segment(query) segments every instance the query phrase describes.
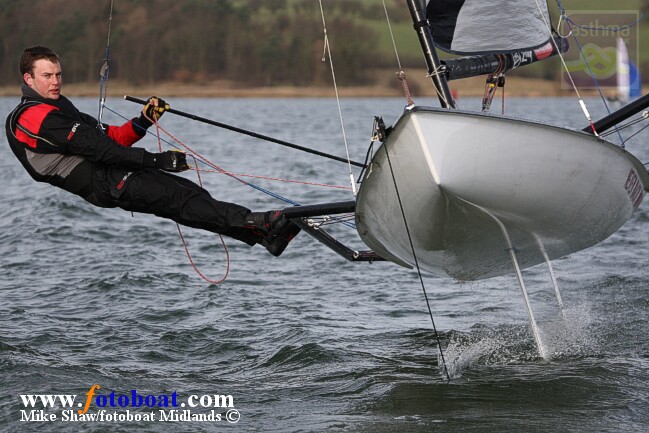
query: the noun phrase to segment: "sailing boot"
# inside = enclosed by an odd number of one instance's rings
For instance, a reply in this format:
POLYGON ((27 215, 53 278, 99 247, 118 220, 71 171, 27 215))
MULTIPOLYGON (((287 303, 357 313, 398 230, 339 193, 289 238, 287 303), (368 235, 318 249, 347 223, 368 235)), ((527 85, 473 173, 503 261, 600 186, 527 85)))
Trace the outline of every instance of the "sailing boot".
POLYGON ((247 228, 259 231, 261 236, 261 243, 272 255, 277 257, 281 255, 291 240, 302 230, 295 224, 283 215, 281 211, 275 210, 266 212, 251 212, 246 219, 245 223, 247 228))

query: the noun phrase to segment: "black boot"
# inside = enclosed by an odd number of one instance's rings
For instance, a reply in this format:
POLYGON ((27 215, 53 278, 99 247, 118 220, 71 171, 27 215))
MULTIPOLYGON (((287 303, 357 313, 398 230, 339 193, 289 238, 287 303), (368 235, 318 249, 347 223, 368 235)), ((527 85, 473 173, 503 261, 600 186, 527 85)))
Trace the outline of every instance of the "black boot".
POLYGON ((251 212, 246 219, 245 223, 247 228, 259 231, 262 239, 260 243, 273 255, 277 257, 281 255, 291 240, 299 233, 301 229, 287 218, 278 210, 264 212, 251 212))
POLYGON ((273 229, 283 218, 281 211, 269 211, 265 212, 250 212, 245 220, 245 228, 257 230, 265 237, 267 237, 273 229))

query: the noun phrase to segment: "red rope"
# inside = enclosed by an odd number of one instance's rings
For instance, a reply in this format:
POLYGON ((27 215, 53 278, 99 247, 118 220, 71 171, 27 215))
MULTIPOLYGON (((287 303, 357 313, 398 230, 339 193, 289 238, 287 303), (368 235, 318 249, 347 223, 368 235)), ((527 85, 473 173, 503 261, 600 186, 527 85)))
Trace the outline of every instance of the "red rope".
MULTIPOLYGON (((294 183, 317 186, 350 190, 350 187, 326 184, 292 180, 229 172, 213 163, 169 132, 159 125, 156 119, 152 119, 145 115, 145 117, 156 126, 156 135, 160 152, 162 152, 162 144, 160 136, 160 130, 181 146, 188 151, 190 156, 194 159, 194 169, 197 173, 199 184, 202 188, 202 181, 200 176, 200 172, 213 172, 229 176, 245 184, 249 184, 238 177, 249 177, 275 181, 294 183), (215 170, 202 170, 198 168, 198 159, 215 168, 215 170)), ((177 229, 188 259, 196 273, 207 282, 213 284, 218 284, 225 281, 229 273, 230 267, 230 259, 229 252, 223 237, 219 235, 226 254, 226 269, 225 274, 221 280, 213 280, 205 276, 197 267, 191 255, 179 224, 177 224, 177 229)))
POLYGON ((224 276, 218 280, 213 280, 207 277, 199 270, 194 261, 190 253, 185 239, 183 235, 179 224, 176 223, 179 235, 188 258, 190 263, 197 274, 204 280, 209 283, 214 284, 219 284, 225 281, 229 273, 230 267, 230 258, 229 251, 224 240, 222 235, 219 234, 224 250, 226 254, 226 268, 224 276))
MULTIPOLYGON (((229 275, 230 265, 230 257, 228 248, 222 235, 218 234, 226 254, 226 267, 224 276, 220 279, 216 280, 207 277, 199 270, 192 257, 186 241, 181 229, 180 225, 176 222, 177 229, 187 257, 194 271, 205 281, 212 284, 219 284, 225 281, 229 275)), ((160 152, 162 152, 162 146, 160 136, 160 132, 161 130, 166 133, 176 141, 187 148, 189 148, 170 134, 161 127, 155 118, 150 120, 145 112, 144 116, 156 126, 156 135, 160 152)), ((193 155, 189 155, 194 159, 199 184, 202 188, 202 180, 200 176, 200 172, 198 169, 196 159, 193 155)))
POLYGON ((224 174, 232 176, 248 177, 253 178, 266 180, 300 184, 306 185, 323 187, 339 189, 351 190, 353 188, 345 186, 311 182, 294 180, 278 178, 266 176, 248 174, 229 172, 231 171, 212 170, 200 169, 196 168, 196 171, 201 172, 224 174))
POLYGON ((215 170, 198 169, 197 163, 194 169, 197 173, 204 172, 210 172, 224 174, 233 178, 244 184, 249 184, 238 177, 247 177, 274 181, 324 187, 351 190, 351 187, 304 181, 276 178, 268 176, 255 175, 251 174, 235 173, 227 170, 215 164, 176 137, 157 123, 155 123, 157 130, 164 132, 168 136, 184 148, 194 157, 215 168, 215 170))

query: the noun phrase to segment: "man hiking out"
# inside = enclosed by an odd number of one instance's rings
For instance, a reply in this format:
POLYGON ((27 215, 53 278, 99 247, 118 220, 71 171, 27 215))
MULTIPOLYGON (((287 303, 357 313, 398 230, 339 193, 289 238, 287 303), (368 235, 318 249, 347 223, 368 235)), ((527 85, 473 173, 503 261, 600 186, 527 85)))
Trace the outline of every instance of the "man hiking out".
POLYGON ((228 236, 250 245, 261 244, 273 255, 279 256, 300 229, 278 211, 254 212, 240 205, 216 200, 204 189, 193 182, 171 173, 189 170, 184 153, 176 151, 153 153, 132 145, 144 136, 147 128, 170 107, 162 100, 152 96, 139 116, 120 126, 101 125, 90 115, 79 112, 69 99, 61 95, 62 75, 59 56, 49 48, 36 46, 25 49, 19 61, 23 81, 21 102, 6 118, 6 133, 11 149, 27 171, 36 181, 46 182, 79 196, 96 206, 109 208, 118 207, 129 211, 147 213, 170 219, 180 224, 228 236))

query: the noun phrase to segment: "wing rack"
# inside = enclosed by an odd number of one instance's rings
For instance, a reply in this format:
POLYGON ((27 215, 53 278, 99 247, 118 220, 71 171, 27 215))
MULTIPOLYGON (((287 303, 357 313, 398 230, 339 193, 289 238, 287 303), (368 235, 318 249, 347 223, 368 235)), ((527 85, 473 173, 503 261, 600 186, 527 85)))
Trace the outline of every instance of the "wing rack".
POLYGON ((347 201, 345 202, 337 202, 312 205, 288 207, 283 210, 284 215, 295 223, 305 232, 341 256, 347 260, 353 262, 363 261, 367 262, 380 261, 385 260, 373 251, 357 251, 350 248, 339 241, 330 234, 321 228, 316 228, 305 221, 305 218, 328 215, 355 212, 355 201, 347 201))

